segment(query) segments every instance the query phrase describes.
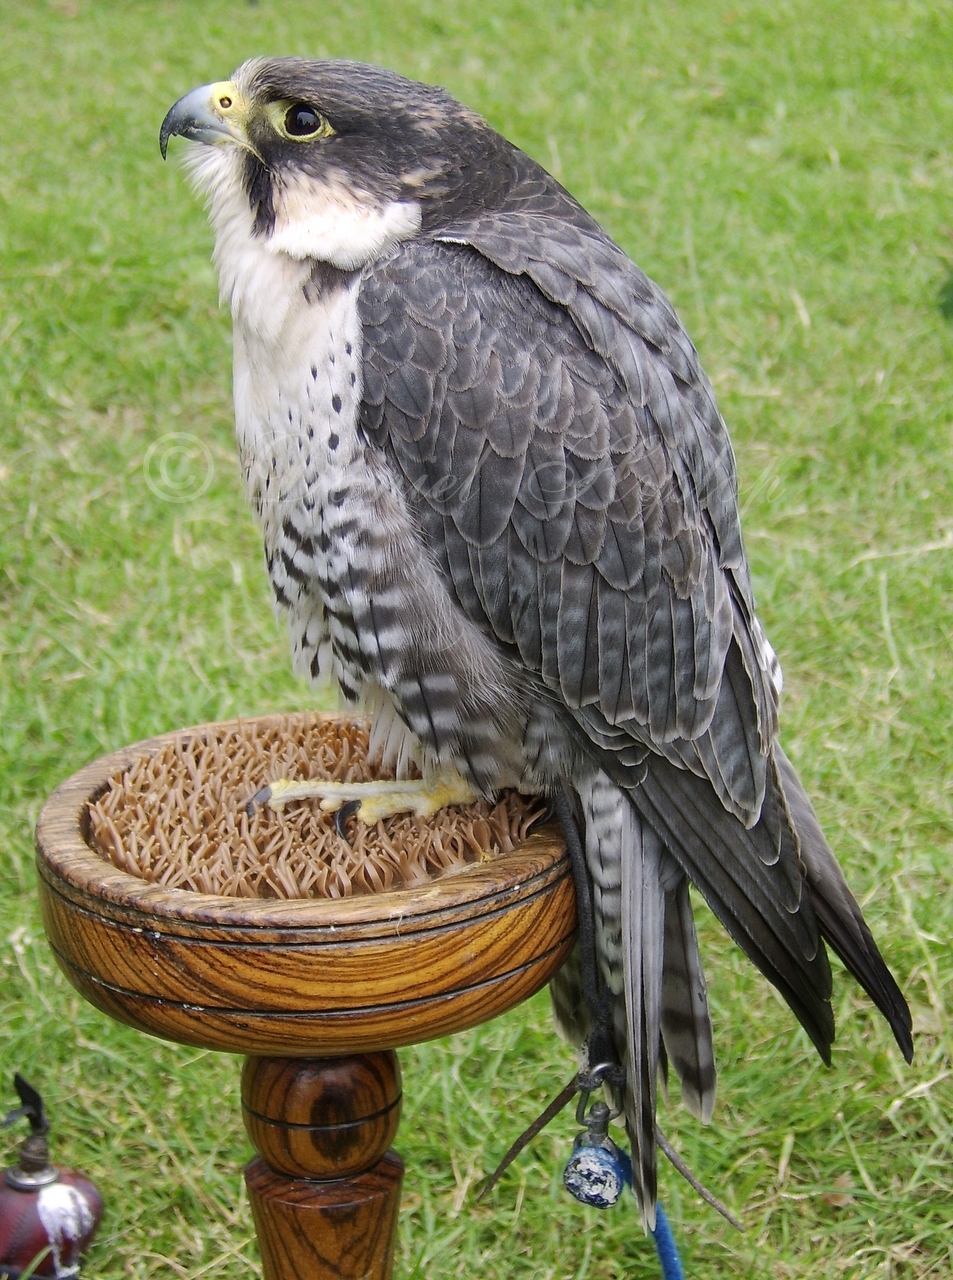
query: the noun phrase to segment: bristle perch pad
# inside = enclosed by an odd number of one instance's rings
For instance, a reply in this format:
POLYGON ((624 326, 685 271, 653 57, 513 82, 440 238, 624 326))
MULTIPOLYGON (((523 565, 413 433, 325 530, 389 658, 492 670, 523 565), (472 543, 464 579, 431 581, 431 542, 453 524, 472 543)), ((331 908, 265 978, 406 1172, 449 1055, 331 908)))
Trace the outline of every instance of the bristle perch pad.
POLYGON ((249 722, 203 734, 185 733, 153 755, 141 757, 111 778, 106 789, 89 807, 90 845, 120 869, 165 887, 233 897, 278 899, 341 898, 416 885, 510 851, 522 843, 544 809, 544 801, 505 792, 494 805, 482 800, 460 808, 445 809, 425 821, 404 813, 369 826, 359 822, 349 824, 350 843, 337 833, 333 815, 322 810, 318 801, 290 801, 280 813, 265 807, 248 814, 244 805, 268 778, 326 779, 347 783, 375 780, 378 775, 368 761, 368 735, 366 723, 299 713, 268 724, 249 722))

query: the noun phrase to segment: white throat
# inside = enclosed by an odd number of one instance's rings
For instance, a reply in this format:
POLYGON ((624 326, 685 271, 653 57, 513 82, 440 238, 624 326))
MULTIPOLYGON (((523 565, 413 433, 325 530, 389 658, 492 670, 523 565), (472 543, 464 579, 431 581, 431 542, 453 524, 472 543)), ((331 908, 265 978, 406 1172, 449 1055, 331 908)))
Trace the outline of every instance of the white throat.
POLYGON ((237 254, 244 266, 242 243, 254 237, 268 254, 297 261, 318 260, 344 270, 354 270, 378 259, 396 244, 417 234, 421 223, 421 208, 416 201, 390 201, 381 205, 351 188, 342 176, 330 174, 321 181, 304 174, 277 174, 274 179, 273 197, 275 221, 272 231, 255 236, 252 215, 242 179, 243 155, 236 147, 195 144, 186 156, 194 187, 206 198, 216 238, 216 264, 219 269, 223 300, 231 297, 237 275, 231 257, 237 254))
POLYGON ((341 181, 328 180, 320 183, 301 175, 293 180, 282 178, 275 197, 276 225, 268 243, 274 252, 283 252, 296 259, 316 258, 344 270, 352 270, 377 259, 395 244, 416 234, 421 224, 421 209, 417 202, 392 201, 379 208, 369 200, 363 201, 341 181))

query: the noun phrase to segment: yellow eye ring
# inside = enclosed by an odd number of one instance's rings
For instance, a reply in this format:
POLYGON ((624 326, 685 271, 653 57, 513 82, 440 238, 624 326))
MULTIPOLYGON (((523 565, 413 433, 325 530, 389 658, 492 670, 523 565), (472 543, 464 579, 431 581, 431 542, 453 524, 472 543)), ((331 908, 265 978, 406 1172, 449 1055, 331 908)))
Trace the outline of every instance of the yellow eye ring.
POLYGON ((276 131, 284 138, 291 141, 308 142, 332 136, 335 132, 326 118, 317 109, 307 102, 295 100, 286 100, 270 104, 269 113, 276 131))

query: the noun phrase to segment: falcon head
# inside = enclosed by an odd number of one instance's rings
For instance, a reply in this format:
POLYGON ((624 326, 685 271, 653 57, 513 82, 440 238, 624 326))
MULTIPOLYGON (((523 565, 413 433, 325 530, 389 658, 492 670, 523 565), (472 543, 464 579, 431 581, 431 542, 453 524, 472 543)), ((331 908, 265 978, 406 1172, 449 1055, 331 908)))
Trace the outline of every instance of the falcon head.
POLYGON ((217 231, 232 217, 247 217, 250 232, 276 251, 298 258, 315 258, 346 270, 359 267, 420 230, 491 207, 511 182, 510 146, 481 119, 440 88, 411 81, 381 68, 350 62, 280 58, 244 62, 231 80, 197 88, 174 104, 161 126, 160 147, 164 157, 171 137, 177 135, 199 144, 189 158, 196 185, 208 196, 217 231))

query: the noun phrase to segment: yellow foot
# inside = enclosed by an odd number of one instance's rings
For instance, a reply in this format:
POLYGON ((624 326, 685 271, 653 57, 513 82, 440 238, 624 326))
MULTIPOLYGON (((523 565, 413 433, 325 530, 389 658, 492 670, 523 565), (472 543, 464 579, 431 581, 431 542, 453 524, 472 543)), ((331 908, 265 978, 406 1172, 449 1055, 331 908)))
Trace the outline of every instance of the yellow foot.
POLYGON ((305 798, 319 798, 322 810, 345 816, 358 811, 361 822, 371 826, 381 819, 399 813, 409 812, 421 817, 429 817, 447 805, 471 804, 480 797, 455 769, 449 768, 423 780, 340 783, 323 780, 297 782, 285 779, 276 780, 257 793, 246 806, 250 817, 256 806, 267 804, 278 810, 288 801, 305 798))

